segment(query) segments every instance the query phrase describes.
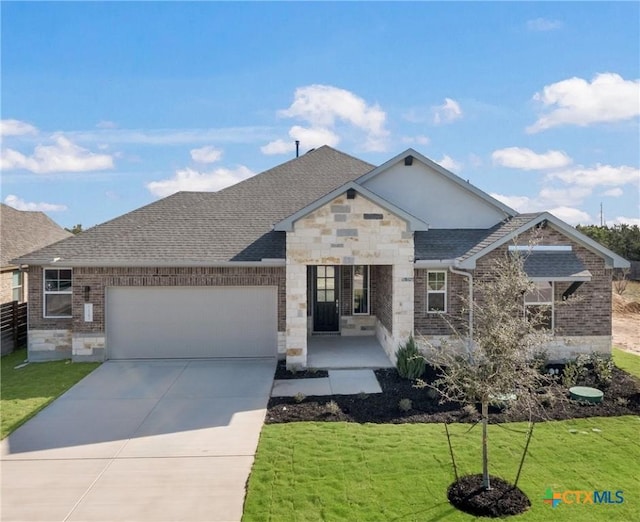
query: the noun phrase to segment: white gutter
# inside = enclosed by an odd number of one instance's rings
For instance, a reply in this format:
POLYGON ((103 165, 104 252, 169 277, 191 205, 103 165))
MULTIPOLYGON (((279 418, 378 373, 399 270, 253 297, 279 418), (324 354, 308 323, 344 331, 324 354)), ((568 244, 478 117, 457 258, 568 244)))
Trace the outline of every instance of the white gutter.
POLYGON ((451 266, 455 264, 455 260, 449 259, 442 259, 440 260, 416 260, 414 263, 414 267, 418 269, 423 269, 446 268, 451 266))
POLYGON ((468 305, 469 311, 468 343, 467 347, 470 354, 473 341, 473 330, 474 332, 473 323, 474 318, 473 313, 474 306, 473 297, 473 275, 469 272, 458 270, 453 268, 453 266, 449 266, 449 270, 453 273, 464 277, 468 279, 469 285, 468 305))

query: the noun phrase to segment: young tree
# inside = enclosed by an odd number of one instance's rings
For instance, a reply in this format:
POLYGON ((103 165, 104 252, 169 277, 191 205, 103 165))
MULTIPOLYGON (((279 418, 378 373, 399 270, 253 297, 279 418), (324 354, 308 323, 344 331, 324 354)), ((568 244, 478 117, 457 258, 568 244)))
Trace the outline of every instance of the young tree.
POLYGON ((532 362, 540 354, 542 345, 548 340, 548 333, 542 328, 544 311, 525 314, 524 297, 527 292, 534 291, 534 286, 524 271, 524 252, 508 252, 496 260, 491 276, 475 281, 473 301, 464 303, 473 310, 473 325, 465 335, 457 335, 459 345, 463 343, 465 350, 456 350, 452 343, 427 348, 429 362, 440 372, 441 376, 435 383, 421 383, 439 389, 444 400, 451 400, 473 405, 481 404, 482 440, 482 465, 483 487, 488 491, 491 487, 489 472, 488 415, 489 405, 494 402, 507 402, 509 407, 527 409, 532 412, 539 399, 538 391, 547 379, 532 362))

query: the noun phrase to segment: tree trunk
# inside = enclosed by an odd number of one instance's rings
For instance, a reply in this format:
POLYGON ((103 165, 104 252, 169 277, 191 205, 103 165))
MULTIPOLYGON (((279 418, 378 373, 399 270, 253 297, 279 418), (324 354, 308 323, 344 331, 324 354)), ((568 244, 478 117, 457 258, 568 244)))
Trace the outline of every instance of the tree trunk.
POLYGON ((488 465, 488 442, 487 438, 488 418, 488 400, 482 400, 482 448, 483 470, 483 486, 485 490, 491 489, 490 484, 488 465))

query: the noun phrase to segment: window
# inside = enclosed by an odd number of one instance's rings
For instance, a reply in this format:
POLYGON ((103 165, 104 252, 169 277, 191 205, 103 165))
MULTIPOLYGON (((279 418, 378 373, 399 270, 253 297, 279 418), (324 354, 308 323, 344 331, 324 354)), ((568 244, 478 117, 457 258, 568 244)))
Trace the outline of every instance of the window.
POLYGON ((23 290, 22 292, 23 284, 23 273, 19 270, 14 270, 12 273, 12 301, 18 301, 19 303, 23 301, 23 290))
POLYGON ((71 269, 44 269, 44 316, 53 318, 72 317, 72 273, 71 269))
POLYGON ((442 313, 446 312, 446 271, 429 271, 427 274, 427 311, 430 313, 442 313))
POLYGON ((369 314, 369 265, 355 265, 353 268, 353 315, 364 315, 369 314))
POLYGON ((553 318, 554 314, 553 303, 554 289, 553 282, 535 282, 535 288, 525 294, 524 300, 526 317, 535 322, 535 328, 553 330, 553 318))

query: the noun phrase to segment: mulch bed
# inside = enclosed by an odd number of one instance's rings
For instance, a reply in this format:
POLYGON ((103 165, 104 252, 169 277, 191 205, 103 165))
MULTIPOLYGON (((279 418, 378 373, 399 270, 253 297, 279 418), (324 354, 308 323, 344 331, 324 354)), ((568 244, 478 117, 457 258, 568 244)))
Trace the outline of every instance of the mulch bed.
MULTIPOLYGON (((415 387, 412 381, 400 378, 395 369, 383 369, 374 371, 383 391, 378 394, 319 396, 306 397, 300 402, 288 397, 270 398, 266 419, 267 424, 303 421, 341 421, 361 423, 448 423, 454 422, 473 423, 479 419, 479 414, 471 408, 450 402, 440 403, 438 395, 432 391, 415 387), (400 399, 410 399, 412 408, 405 412, 399 408, 400 399)), ((550 386, 549 390, 556 399, 540 407, 536 420, 560 420, 599 416, 640 415, 640 380, 615 367, 611 385, 604 389, 604 401, 599 404, 586 404, 569 400, 568 390, 559 383, 550 386)), ((490 422, 497 423, 529 420, 527 413, 495 410, 490 410, 490 422)), ((431 383, 436 375, 429 367, 424 379, 431 383)), ((276 372, 276 378, 281 378, 276 372)))
POLYGON ((520 489, 497 477, 490 476, 490 490, 484 490, 482 482, 482 474, 460 477, 459 481, 452 484, 449 488, 447 494, 449 500, 452 505, 462 511, 478 516, 495 518, 516 515, 527 511, 531 506, 530 500, 520 489))
POLYGON ((286 361, 280 360, 277 365, 275 373, 274 379, 279 380, 285 380, 307 378, 323 378, 328 377, 328 371, 324 370, 319 370, 313 369, 297 371, 293 372, 286 369, 286 361))

